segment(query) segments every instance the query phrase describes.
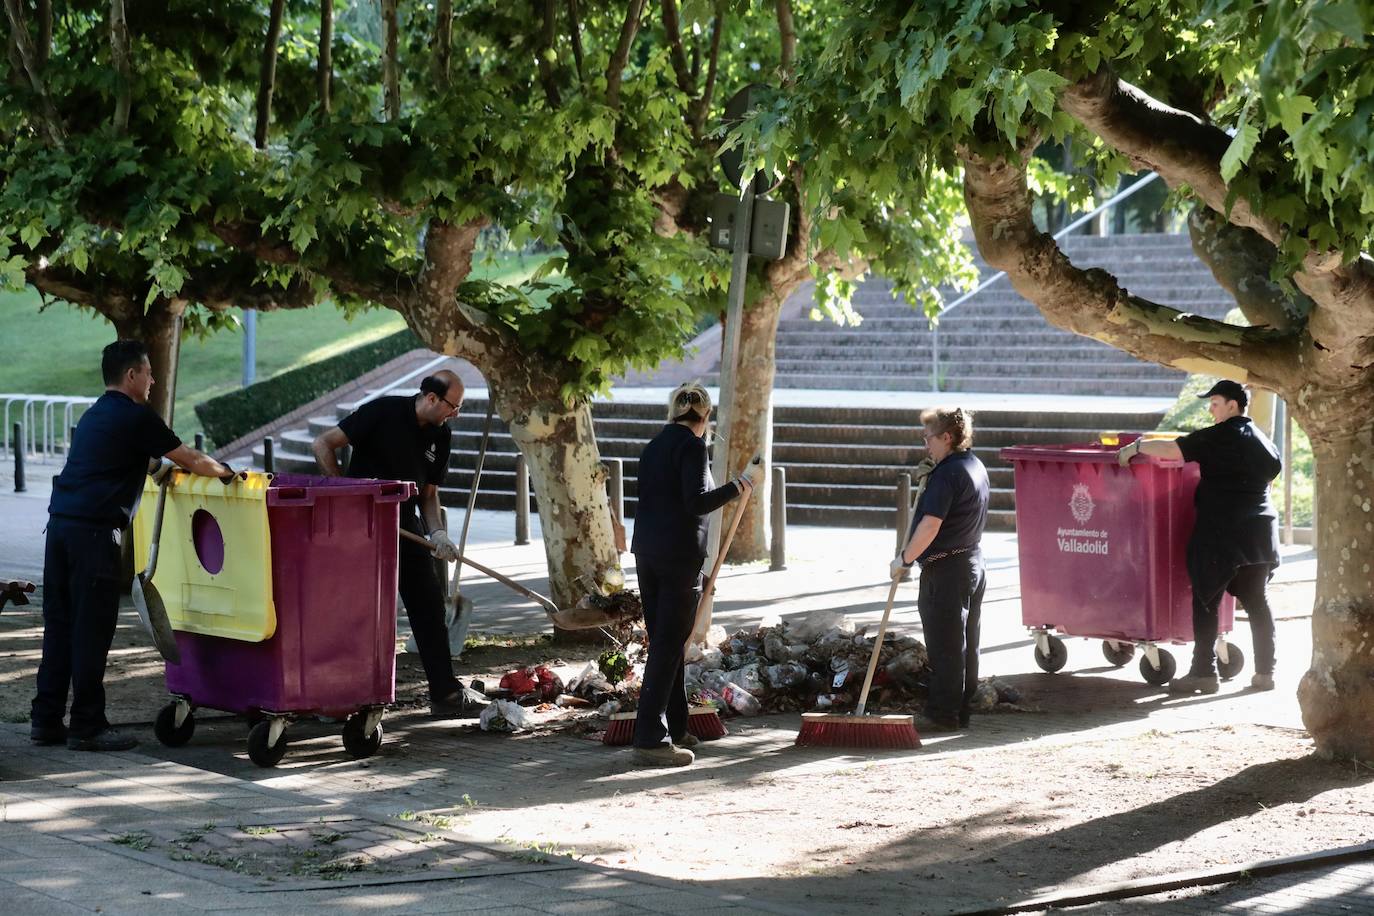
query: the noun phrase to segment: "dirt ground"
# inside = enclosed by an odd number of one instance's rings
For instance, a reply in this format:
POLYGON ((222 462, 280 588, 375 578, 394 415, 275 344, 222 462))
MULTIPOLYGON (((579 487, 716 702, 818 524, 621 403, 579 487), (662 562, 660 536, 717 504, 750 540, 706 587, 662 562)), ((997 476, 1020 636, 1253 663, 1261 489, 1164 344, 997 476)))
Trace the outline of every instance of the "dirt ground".
MULTIPOLYGON (((168 758, 276 786, 385 807, 442 822, 466 836, 687 880, 762 900, 830 913, 881 907, 893 913, 947 913, 977 902, 1007 903, 1054 889, 1246 862, 1374 840, 1374 769, 1317 759, 1299 730, 1225 721, 1225 712, 1188 723, 1129 673, 1058 677, 1033 673, 1013 678, 1033 712, 980 716, 969 735, 928 739, 921 752, 829 752, 793 748, 796 715, 732 721, 730 738, 703 747, 698 764, 687 771, 647 772, 627 768, 624 754, 597 744, 591 723, 508 738, 479 734, 472 725, 439 733, 419 713, 424 700, 417 657, 399 658, 399 699, 382 755, 362 763, 341 758, 335 737, 281 771, 260 771, 213 741, 238 741, 242 726, 208 717, 193 744, 168 758), (1056 707, 1082 710, 1082 723, 1054 712, 1056 707), (1161 713, 1161 728, 1143 722, 1144 712, 1161 713)), ((146 724, 166 699, 161 667, 128 612, 116 637, 107 684, 112 721, 146 724)), ((31 609, 7 609, 0 616, 0 719, 26 722, 42 621, 31 609)), ((494 680, 515 665, 560 660, 573 673, 597 650, 521 638, 468 649, 459 675, 494 680)), ((1309 628, 1310 587, 1279 590, 1275 597, 1282 628, 1309 628)), ((165 752, 148 738, 141 750, 155 756, 165 752)))

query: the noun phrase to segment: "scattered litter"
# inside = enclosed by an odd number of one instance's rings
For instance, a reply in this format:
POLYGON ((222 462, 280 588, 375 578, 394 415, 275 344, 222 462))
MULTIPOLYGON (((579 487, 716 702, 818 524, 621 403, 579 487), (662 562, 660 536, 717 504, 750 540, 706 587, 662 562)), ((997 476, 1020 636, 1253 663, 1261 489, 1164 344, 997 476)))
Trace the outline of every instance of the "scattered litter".
POLYGON ((479 718, 479 728, 484 731, 503 733, 513 733, 529 727, 533 724, 529 713, 517 703, 506 700, 495 700, 482 711, 479 718))

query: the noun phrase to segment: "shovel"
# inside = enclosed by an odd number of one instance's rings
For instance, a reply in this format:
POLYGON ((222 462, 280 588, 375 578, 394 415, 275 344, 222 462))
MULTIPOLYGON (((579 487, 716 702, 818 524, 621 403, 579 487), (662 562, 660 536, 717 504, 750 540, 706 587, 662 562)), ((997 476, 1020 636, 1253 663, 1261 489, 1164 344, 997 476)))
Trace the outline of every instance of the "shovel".
MULTIPOLYGON (((549 598, 530 589, 518 582, 466 556, 461 556, 460 562, 497 581, 523 596, 536 602, 556 626, 563 629, 588 629, 604 626, 611 622, 604 611, 591 607, 577 607, 561 609, 549 598)), ((399 533, 402 538, 425 547, 433 552, 434 546, 426 538, 402 528, 399 533)))
POLYGON ((162 657, 171 664, 179 664, 181 659, 174 633, 167 614, 165 604, 152 580, 156 570, 167 493, 175 470, 165 476, 160 484, 146 569, 135 577, 132 587, 133 600, 141 620, 162 657))

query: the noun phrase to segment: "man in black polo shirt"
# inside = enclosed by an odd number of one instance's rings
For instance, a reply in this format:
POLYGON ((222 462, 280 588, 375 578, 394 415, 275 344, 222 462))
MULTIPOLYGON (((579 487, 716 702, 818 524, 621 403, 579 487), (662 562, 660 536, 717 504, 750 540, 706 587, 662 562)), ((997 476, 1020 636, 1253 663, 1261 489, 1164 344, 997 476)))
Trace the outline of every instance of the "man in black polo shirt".
POLYGON ((401 527, 426 536, 435 547, 434 553, 404 539, 399 544, 399 590, 427 677, 431 700, 431 715, 438 719, 460 716, 465 710, 465 693, 453 670, 446 621, 444 588, 432 560, 455 561, 458 550, 441 525, 439 491, 447 473, 452 437, 447 421, 458 413, 464 394, 463 382, 455 373, 445 370, 424 378, 417 395, 382 397, 365 404, 314 440, 313 450, 320 467, 330 476, 341 475, 335 450, 351 444, 353 452, 347 471, 349 477, 400 480, 416 483, 419 493, 401 507, 401 527))
POLYGON ((1228 591, 1240 600, 1250 621, 1256 668, 1250 685, 1257 690, 1274 689, 1275 629, 1266 594, 1267 581, 1279 564, 1277 516, 1269 496, 1269 485, 1283 467, 1274 443, 1245 416, 1249 396, 1238 382, 1222 379, 1202 395, 1216 424, 1174 440, 1138 440, 1118 450, 1118 460, 1124 467, 1136 453, 1199 463, 1201 479, 1195 493, 1196 519, 1187 550, 1187 565, 1193 593, 1194 650, 1190 672, 1169 682, 1170 693, 1211 695, 1219 690, 1215 648, 1219 628, 1218 611, 1222 597, 1228 591))
POLYGON ((81 416, 63 471, 54 479, 45 549, 42 656, 31 714, 31 739, 39 745, 67 744, 71 749, 98 751, 124 750, 135 746, 138 740, 111 730, 105 716, 104 671, 117 620, 120 589, 121 535, 136 513, 148 465, 165 457, 194 474, 228 478, 233 471, 214 459, 182 443, 146 403, 154 381, 145 346, 136 340, 120 340, 104 348, 101 367, 107 391, 81 416), (70 689, 70 725, 62 725, 70 689))
POLYGON ((930 665, 929 688, 924 714, 916 720, 919 731, 949 732, 968 725, 971 701, 978 685, 981 605, 987 582, 980 544, 986 522, 989 499, 989 480, 985 467, 972 451, 972 416, 961 408, 924 410, 921 417, 928 459, 934 463, 917 504, 906 544, 889 566, 892 578, 900 578, 913 563, 921 564, 918 605, 930 665))

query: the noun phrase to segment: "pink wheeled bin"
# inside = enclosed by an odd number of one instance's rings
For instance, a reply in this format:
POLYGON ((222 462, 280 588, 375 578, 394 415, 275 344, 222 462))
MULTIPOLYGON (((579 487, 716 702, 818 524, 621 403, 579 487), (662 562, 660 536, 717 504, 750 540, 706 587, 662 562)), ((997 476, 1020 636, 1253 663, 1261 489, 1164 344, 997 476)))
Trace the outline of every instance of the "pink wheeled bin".
MULTIPOLYGON (((1112 444, 1034 445, 1004 448, 1000 454, 1014 466, 1017 532, 1023 621, 1035 639, 1035 661, 1047 673, 1064 668, 1068 649, 1059 635, 1101 639, 1103 654, 1112 666, 1124 666, 1141 646, 1140 674, 1149 683, 1162 686, 1176 674, 1177 661, 1162 645, 1192 642, 1192 593, 1186 565, 1186 548, 1195 519, 1193 497, 1199 481, 1198 465, 1139 455, 1126 469, 1117 465, 1116 450, 1138 436, 1103 437, 1112 444)), ((1235 677, 1244 665, 1243 652, 1224 638, 1233 629, 1235 601, 1228 593, 1219 608, 1218 660, 1221 678, 1235 677)))
POLYGON ((173 700, 156 716, 155 734, 164 745, 180 746, 192 738, 196 708, 205 707, 245 715, 255 722, 248 736, 248 755, 259 766, 275 766, 287 749, 286 729, 293 719, 309 716, 343 719, 343 744, 352 757, 369 757, 381 746, 383 708, 394 700, 399 507, 415 493, 412 483, 309 476, 251 474, 229 486, 204 478, 181 478, 170 491, 155 582, 165 598, 181 661, 166 664, 166 681, 173 700))

